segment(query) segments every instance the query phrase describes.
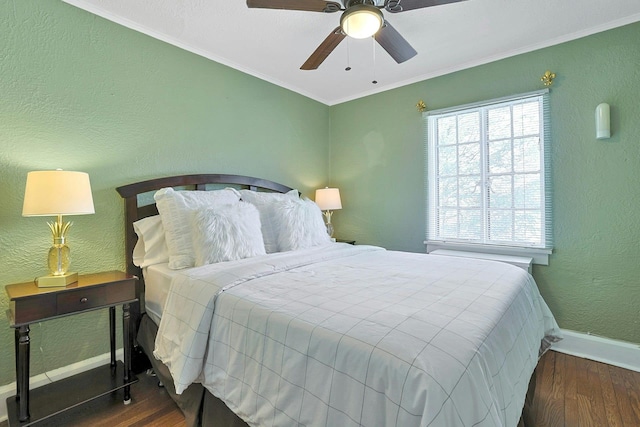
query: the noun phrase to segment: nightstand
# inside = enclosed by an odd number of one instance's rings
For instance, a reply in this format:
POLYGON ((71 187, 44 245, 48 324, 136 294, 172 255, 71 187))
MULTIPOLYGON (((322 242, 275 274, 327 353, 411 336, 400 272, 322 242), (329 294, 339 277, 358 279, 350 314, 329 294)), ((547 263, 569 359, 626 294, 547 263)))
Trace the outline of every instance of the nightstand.
POLYGON ((6 289, 10 302, 8 314, 10 327, 15 328, 16 380, 16 396, 7 398, 7 407, 9 426, 27 426, 96 398, 124 388, 124 404, 131 402, 130 385, 138 381, 131 373, 131 341, 129 304, 137 301, 136 290, 137 277, 118 271, 111 271, 79 276, 78 281, 65 287, 49 288, 38 288, 34 282, 7 285, 6 289), (30 337, 30 323, 42 321, 108 307, 110 316, 110 364, 87 371, 29 391, 30 337), (123 339, 124 363, 116 361, 115 306, 123 305, 123 339))

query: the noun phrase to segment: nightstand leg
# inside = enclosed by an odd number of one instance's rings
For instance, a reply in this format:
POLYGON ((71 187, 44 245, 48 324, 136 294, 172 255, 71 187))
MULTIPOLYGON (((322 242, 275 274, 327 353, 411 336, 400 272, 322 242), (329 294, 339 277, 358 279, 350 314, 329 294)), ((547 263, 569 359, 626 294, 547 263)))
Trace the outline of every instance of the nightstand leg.
POLYGON ((116 366, 116 341, 115 318, 115 307, 109 307, 110 343, 110 366, 114 369, 116 366))
POLYGON ((16 400, 19 401, 21 392, 20 383, 18 379, 20 375, 19 354, 19 328, 14 328, 14 342, 15 350, 14 348, 15 362, 16 388, 16 400))
MULTIPOLYGON (((124 363, 124 382, 127 383, 130 381, 131 373, 131 348, 132 346, 130 330, 130 305, 127 303, 123 305, 123 341, 124 363)), ((124 404, 127 405, 131 403, 130 386, 126 385, 124 388, 124 404)))
POLYGON ((28 420, 30 418, 29 409, 29 376, 30 354, 30 341, 29 334, 30 330, 28 324, 17 328, 18 333, 17 372, 17 386, 19 402, 19 421, 23 422, 28 420))

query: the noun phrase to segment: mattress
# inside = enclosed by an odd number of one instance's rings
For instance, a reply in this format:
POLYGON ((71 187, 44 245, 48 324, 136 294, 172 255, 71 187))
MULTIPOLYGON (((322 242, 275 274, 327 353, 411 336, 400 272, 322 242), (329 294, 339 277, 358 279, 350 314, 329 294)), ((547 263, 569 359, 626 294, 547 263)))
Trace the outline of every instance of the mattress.
POLYGON ((168 263, 162 263, 149 266, 143 269, 143 274, 145 282, 145 307, 147 315, 158 325, 161 319, 166 300, 171 286, 171 281, 176 274, 176 270, 169 269, 168 263))
POLYGON ((369 426, 512 426, 518 423, 531 374, 542 351, 560 335, 557 325, 530 275, 517 267, 498 262, 386 251, 364 246, 338 245, 334 247, 276 254, 175 272, 161 322, 154 353, 170 369, 178 394, 193 382, 200 382, 250 425, 369 426))

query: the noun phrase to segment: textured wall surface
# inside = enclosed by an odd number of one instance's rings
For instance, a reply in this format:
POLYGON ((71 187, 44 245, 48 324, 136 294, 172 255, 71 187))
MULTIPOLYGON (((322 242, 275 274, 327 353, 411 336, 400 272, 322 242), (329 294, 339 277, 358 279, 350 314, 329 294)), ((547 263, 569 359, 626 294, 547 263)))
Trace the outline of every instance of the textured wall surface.
MULTIPOLYGON (((312 195, 312 190, 325 184, 328 176, 329 107, 122 27, 58 1, 44 0, 14 1, 0 0, 0 231, 0 357, 0 385, 14 381, 13 333, 4 314, 8 306, 4 285, 28 280, 46 273, 46 253, 52 241, 45 218, 22 218, 21 213, 26 173, 31 170, 59 168, 89 172, 97 214, 74 217, 69 242, 72 252, 72 268, 80 273, 124 268, 123 203, 115 190, 117 186, 159 176, 197 172, 246 174, 271 179, 300 189, 306 195, 312 195)), ((103 310, 32 325, 32 375, 108 352, 108 310, 103 310)))
POLYGON ((344 209, 335 214, 333 222, 338 236, 401 250, 423 252, 425 233, 424 142, 421 114, 414 107, 423 98, 429 109, 436 109, 541 89, 540 77, 548 68, 558 75, 550 94, 552 117, 552 159, 555 250, 548 266, 534 266, 534 276, 560 327, 640 343, 640 261, 640 115, 640 24, 634 24, 571 42, 396 89, 391 91, 331 107, 331 183, 340 187, 344 209), (612 139, 595 140, 594 109, 601 101, 611 104, 612 139))
MULTIPOLYGON (((551 93, 554 180, 555 252, 548 267, 535 266, 534 274, 543 294, 562 327, 640 343, 640 263, 636 262, 640 246, 640 126, 638 102, 640 91, 640 23, 565 44, 415 84, 329 108, 295 94, 119 26, 62 3, 48 0, 0 1, 0 262, 3 270, 0 286, 45 274, 45 254, 51 242, 45 218, 23 218, 20 214, 27 171, 60 167, 90 173, 97 214, 76 217, 69 237, 74 269, 82 273, 123 267, 123 203, 115 191, 116 186, 162 175, 201 172, 239 173, 263 177, 297 187, 306 194, 329 181, 341 189, 344 208, 333 216, 338 236, 395 249, 419 252, 424 250, 425 213, 423 124, 414 104, 421 98, 433 109, 539 89, 539 77, 547 68, 559 74, 551 93), (613 135, 609 141, 595 141, 594 108, 599 102, 611 103, 613 135)), ((100 311, 32 325, 32 371, 33 375, 108 351, 107 311, 100 311)), ((13 335, 4 316, 0 316, 0 385, 13 381, 13 335)), ((4 290, 0 294, 0 312, 8 308, 4 290)))

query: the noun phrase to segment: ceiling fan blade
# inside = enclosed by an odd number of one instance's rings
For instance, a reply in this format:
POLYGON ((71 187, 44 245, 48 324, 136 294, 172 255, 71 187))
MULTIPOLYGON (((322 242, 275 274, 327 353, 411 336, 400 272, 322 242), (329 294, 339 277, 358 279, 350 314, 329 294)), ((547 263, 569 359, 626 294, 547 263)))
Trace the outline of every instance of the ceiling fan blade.
POLYGON ((386 0, 384 6, 386 10, 392 13, 397 13, 410 10, 454 3, 466 0, 386 0))
POLYGON ((300 68, 302 70, 316 70, 322 63, 340 43, 346 36, 342 31, 340 27, 336 27, 311 55, 307 60, 300 68))
POLYGON ((279 9, 305 11, 322 12, 329 13, 338 11, 342 9, 342 5, 339 3, 331 1, 317 0, 247 0, 247 6, 250 8, 256 8, 279 9))
POLYGON ((402 63, 418 54, 413 47, 402 37, 398 31, 394 28, 385 19, 383 27, 374 35, 375 40, 382 46, 397 63, 402 63))

